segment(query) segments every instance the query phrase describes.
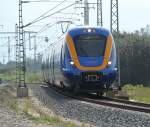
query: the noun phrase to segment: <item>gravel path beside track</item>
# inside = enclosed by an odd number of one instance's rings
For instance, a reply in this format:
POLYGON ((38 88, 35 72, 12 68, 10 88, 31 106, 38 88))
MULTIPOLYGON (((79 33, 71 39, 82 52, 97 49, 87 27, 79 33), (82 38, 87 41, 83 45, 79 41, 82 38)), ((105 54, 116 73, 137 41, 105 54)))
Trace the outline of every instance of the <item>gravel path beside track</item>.
POLYGON ((68 98, 62 96, 49 88, 43 87, 41 88, 39 84, 33 84, 29 86, 32 90, 34 95, 39 98, 39 100, 43 102, 46 106, 54 111, 54 112, 67 118, 75 119, 80 121, 83 122, 87 122, 98 127, 150 127, 150 114, 131 111, 118 109, 104 106, 101 106, 94 104, 87 103, 72 99, 68 99, 68 98))
POLYGON ((51 127, 47 125, 42 125, 38 124, 38 125, 27 119, 27 117, 26 117, 22 114, 18 114, 11 110, 5 107, 1 106, 0 107, 0 127, 51 127))
MULTIPOLYGON (((0 127, 54 127, 54 126, 43 124, 36 123, 28 119, 28 118, 25 114, 20 112, 21 111, 17 111, 13 108, 12 108, 12 104, 14 107, 14 103, 10 103, 10 101, 13 102, 15 101, 15 96, 10 94, 10 92, 8 95, 8 91, 11 90, 14 92, 11 93, 16 94, 12 88, 13 88, 13 87, 9 85, 7 84, 9 83, 2 83, 4 84, 0 84, 0 127), (11 107, 11 108, 7 108, 10 107, 11 107)), ((22 99, 19 100, 22 101, 22 99)))

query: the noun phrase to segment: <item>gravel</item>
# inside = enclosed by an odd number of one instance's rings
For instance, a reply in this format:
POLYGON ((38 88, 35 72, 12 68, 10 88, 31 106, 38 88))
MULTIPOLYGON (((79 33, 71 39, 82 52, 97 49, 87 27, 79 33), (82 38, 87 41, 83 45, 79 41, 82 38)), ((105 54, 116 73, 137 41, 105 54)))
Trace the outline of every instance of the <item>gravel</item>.
POLYGON ((0 127, 36 127, 36 125, 35 125, 25 117, 26 116, 20 114, 20 115, 9 109, 5 107, 1 106, 0 107, 0 127))
MULTIPOLYGON (((10 102, 15 100, 15 95, 14 97, 12 93, 11 95, 8 91, 11 90, 14 92, 12 88, 13 87, 11 87, 6 84, 1 84, 0 87, 0 127, 54 127, 49 125, 43 124, 39 124, 32 121, 28 119, 28 117, 23 113, 19 111, 14 110, 11 106, 15 104, 15 101, 14 103, 10 103, 10 102), (7 93, 6 91, 7 90, 7 93), (9 107, 11 108, 8 108, 9 107)), ((19 102, 23 100, 21 99, 17 101, 20 106, 20 103, 19 102)))
POLYGON ((105 106, 100 106, 95 104, 91 104, 86 102, 80 101, 73 99, 69 99, 57 93, 49 88, 45 87, 40 87, 40 85, 36 84, 32 84, 34 85, 30 85, 30 87, 32 90, 34 96, 35 96, 49 108, 55 112, 55 113, 63 116, 63 117, 77 120, 81 122, 88 123, 95 126, 100 127, 150 127, 150 114, 133 111, 119 109, 117 108, 113 108, 105 106))

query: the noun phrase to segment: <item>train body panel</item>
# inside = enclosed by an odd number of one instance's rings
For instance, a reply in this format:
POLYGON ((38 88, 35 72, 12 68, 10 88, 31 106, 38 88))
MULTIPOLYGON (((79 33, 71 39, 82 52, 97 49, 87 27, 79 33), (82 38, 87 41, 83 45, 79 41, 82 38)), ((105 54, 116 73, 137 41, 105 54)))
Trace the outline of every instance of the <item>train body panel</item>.
POLYGON ((44 79, 48 82, 60 86, 63 84, 67 87, 74 88, 76 85, 84 91, 85 90, 93 92, 98 92, 98 91, 107 87, 110 87, 112 83, 115 79, 117 74, 116 61, 116 47, 110 32, 104 29, 100 28, 86 28, 82 27, 84 28, 79 28, 71 29, 71 30, 67 32, 66 36, 63 41, 58 42, 53 48, 49 48, 44 56, 43 61, 43 66, 42 70, 43 70, 44 79))

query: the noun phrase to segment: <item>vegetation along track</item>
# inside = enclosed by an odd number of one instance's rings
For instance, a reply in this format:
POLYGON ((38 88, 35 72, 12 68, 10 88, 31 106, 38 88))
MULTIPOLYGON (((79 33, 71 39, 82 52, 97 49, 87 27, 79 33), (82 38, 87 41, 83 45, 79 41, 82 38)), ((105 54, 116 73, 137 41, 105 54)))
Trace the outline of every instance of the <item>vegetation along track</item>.
MULTIPOLYGON (((121 99, 106 97, 97 97, 96 95, 92 94, 82 94, 76 95, 76 96, 71 94, 70 92, 65 91, 65 92, 60 88, 58 88, 53 85, 47 85, 51 88, 57 92, 67 97, 75 99, 82 101, 83 101, 96 104, 106 106, 117 108, 129 110, 142 112, 149 113, 150 113, 150 104, 141 103, 137 102, 133 102, 121 99)), ((46 85, 42 85, 42 87, 44 86, 46 85)))

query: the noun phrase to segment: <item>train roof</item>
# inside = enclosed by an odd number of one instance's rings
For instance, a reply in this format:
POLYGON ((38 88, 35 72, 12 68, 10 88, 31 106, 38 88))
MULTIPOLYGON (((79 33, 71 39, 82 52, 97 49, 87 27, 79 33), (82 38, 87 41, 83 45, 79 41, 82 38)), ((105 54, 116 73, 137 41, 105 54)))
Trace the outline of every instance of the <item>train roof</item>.
POLYGON ((68 33, 77 33, 83 31, 85 29, 94 29, 98 32, 102 33, 107 36, 110 34, 110 31, 107 29, 101 27, 95 26, 76 26, 78 27, 74 27, 68 30, 68 33))

